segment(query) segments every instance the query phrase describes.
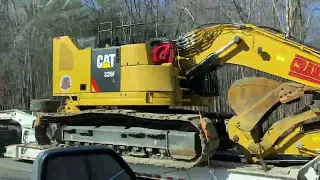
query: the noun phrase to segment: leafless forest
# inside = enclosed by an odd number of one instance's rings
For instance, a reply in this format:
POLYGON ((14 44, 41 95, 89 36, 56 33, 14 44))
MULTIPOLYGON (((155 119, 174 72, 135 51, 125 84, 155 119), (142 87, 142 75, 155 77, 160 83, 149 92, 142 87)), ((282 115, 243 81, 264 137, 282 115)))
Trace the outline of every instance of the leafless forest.
POLYGON ((113 21, 116 25, 139 23, 147 23, 146 26, 133 28, 131 32, 119 30, 118 35, 126 40, 133 36, 143 39, 158 37, 165 37, 174 38, 204 23, 246 23, 274 27, 304 42, 320 47, 320 1, 310 0, 98 0, 94 1, 68 0, 0 0, 0 103, 1 109, 16 108, 28 109, 30 99, 39 98, 50 98, 51 94, 52 64, 52 38, 61 35, 69 35, 77 38, 93 36, 97 34, 97 27, 100 22, 113 21))

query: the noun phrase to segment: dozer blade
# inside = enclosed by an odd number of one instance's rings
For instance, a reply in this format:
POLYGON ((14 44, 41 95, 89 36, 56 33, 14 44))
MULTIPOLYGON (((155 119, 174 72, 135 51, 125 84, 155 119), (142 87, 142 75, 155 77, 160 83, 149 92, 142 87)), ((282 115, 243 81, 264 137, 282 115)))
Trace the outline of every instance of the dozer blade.
POLYGON ((268 79, 259 77, 252 77, 250 78, 246 78, 236 81, 230 88, 228 95, 229 103, 233 110, 236 112, 237 116, 236 116, 231 119, 236 119, 240 129, 246 132, 250 132, 260 121, 269 112, 275 108, 281 103, 284 104, 292 101, 297 99, 301 97, 308 91, 312 91, 317 88, 303 85, 298 83, 286 82, 280 83, 273 80, 268 79))
POLYGON ((261 136, 261 129, 259 129, 260 121, 267 119, 266 115, 274 108, 278 107, 279 103, 287 103, 302 97, 306 92, 310 93, 319 90, 316 88, 292 82, 285 82, 279 83, 275 81, 264 78, 252 78, 247 78, 237 81, 232 85, 228 94, 230 106, 233 108, 237 115, 231 118, 228 122, 228 130, 229 138, 240 145, 240 147, 250 154, 249 160, 257 161, 257 159, 261 159, 267 155, 281 153, 309 156, 312 152, 306 153, 302 153, 302 147, 298 150, 293 150, 293 144, 297 145, 299 139, 314 149, 308 142, 315 138, 317 133, 311 132, 307 133, 302 127, 308 121, 313 120, 318 117, 319 107, 315 107, 305 112, 295 115, 288 116, 277 121, 261 136))
POLYGON ((39 144, 47 144, 54 140, 69 146, 90 145, 106 145, 114 149, 130 163, 139 163, 178 168, 190 168, 206 161, 214 154, 219 145, 219 137, 210 119, 204 118, 196 114, 173 114, 145 113, 129 110, 120 109, 114 110, 96 109, 82 111, 78 113, 46 113, 40 114, 35 127, 36 139, 39 144), (58 123, 59 127, 57 136, 50 140, 46 133, 47 126, 51 123, 58 123))
POLYGON ((233 83, 228 92, 228 102, 230 106, 235 112, 236 114, 240 114, 251 107, 256 104, 269 93, 273 91, 276 87, 280 85, 280 82, 273 80, 265 78, 245 78, 238 80, 233 83))

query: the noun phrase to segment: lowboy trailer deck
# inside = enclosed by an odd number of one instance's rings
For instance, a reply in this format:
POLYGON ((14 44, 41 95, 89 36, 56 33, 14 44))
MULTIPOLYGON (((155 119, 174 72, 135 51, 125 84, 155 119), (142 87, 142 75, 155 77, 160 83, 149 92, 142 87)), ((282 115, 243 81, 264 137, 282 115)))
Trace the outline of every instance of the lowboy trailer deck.
MULTIPOLYGON (((245 179, 246 180, 316 180, 320 179, 318 169, 320 170, 320 156, 302 166, 279 167, 273 166, 269 166, 267 172, 263 170, 260 165, 252 165, 240 163, 211 160, 208 165, 200 167, 196 167, 185 169, 171 168, 135 163, 129 163, 130 167, 135 171, 138 177, 146 177, 156 179, 163 179, 196 180, 235 180, 245 179)), ((6 153, 3 153, 5 157, 13 158, 17 160, 25 160, 34 161, 39 153, 48 149, 57 148, 63 148, 63 146, 48 146, 38 145, 35 143, 26 143, 22 144, 10 145, 6 147, 6 153)), ((130 157, 123 156, 124 160, 130 161, 130 157)))

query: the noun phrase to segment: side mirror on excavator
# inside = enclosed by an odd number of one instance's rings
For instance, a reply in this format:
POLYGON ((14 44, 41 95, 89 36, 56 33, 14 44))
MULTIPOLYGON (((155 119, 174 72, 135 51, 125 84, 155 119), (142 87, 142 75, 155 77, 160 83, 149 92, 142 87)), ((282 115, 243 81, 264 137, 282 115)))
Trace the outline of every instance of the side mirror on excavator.
POLYGON ((37 156, 36 160, 33 165, 32 178, 34 180, 67 180, 69 179, 86 180, 135 180, 136 178, 135 174, 126 162, 112 149, 105 146, 85 146, 81 147, 49 149, 49 150, 44 151, 37 156))

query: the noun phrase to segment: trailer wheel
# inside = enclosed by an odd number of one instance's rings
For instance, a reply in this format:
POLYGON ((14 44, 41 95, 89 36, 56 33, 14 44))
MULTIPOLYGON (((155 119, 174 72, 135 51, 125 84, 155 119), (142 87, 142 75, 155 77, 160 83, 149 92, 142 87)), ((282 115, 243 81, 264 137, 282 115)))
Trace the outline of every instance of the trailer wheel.
POLYGON ((21 129, 19 132, 19 127, 15 128, 4 127, 0 128, 0 154, 4 153, 6 151, 5 147, 9 145, 16 144, 22 143, 21 142, 21 129))

